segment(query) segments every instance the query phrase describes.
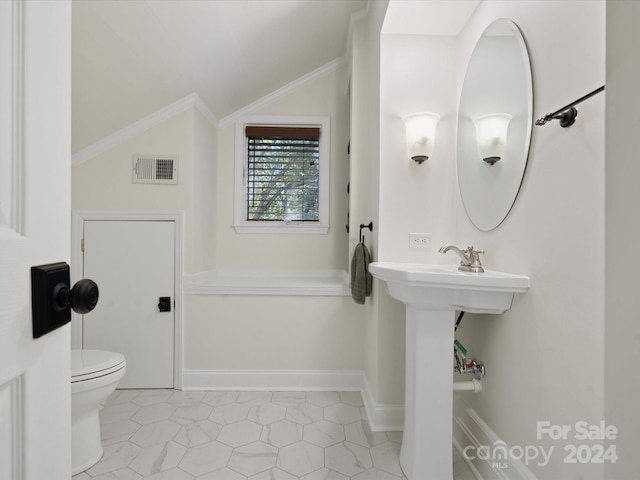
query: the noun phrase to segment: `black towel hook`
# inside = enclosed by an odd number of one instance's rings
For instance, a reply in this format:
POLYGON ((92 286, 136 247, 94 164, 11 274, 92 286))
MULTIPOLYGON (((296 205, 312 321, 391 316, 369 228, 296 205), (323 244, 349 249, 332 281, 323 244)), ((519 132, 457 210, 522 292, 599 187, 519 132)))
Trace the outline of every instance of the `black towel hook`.
POLYGON ((373 222, 371 221, 370 220, 369 224, 360 224, 360 228, 359 239, 360 243, 363 243, 365 238, 362 234, 362 229, 364 228, 368 228, 371 232, 373 229, 373 222))

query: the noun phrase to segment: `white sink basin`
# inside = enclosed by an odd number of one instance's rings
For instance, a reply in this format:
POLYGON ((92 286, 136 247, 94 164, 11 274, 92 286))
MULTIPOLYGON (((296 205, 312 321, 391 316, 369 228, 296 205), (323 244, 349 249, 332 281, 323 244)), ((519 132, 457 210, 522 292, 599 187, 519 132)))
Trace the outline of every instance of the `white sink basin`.
POLYGON ((510 308, 514 293, 527 291, 529 284, 529 277, 487 270, 482 273, 465 272, 459 271, 456 265, 439 265, 381 262, 374 262, 369 265, 369 271, 375 277, 385 281, 390 295, 406 304, 422 309, 443 309, 462 310, 472 313, 488 313, 497 314, 502 313, 510 308))
POLYGON ((482 273, 462 272, 455 266, 374 262, 369 265, 369 271, 375 277, 384 281, 390 295, 406 304, 406 350, 405 413, 403 439, 400 454, 400 463, 407 480, 437 479, 442 480, 452 479, 452 449, 453 351, 455 311, 460 310, 473 313, 488 313, 499 314, 511 308, 514 293, 525 292, 529 286, 529 277, 486 270, 482 273))

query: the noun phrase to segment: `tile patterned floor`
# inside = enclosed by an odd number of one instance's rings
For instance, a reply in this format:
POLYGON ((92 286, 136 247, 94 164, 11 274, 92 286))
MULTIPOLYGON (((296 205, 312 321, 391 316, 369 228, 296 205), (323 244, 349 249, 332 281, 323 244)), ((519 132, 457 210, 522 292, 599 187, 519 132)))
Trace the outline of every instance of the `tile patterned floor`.
MULTIPOLYGON (((74 476, 73 480, 377 480, 405 480, 398 461, 402 432, 375 433, 369 430, 360 392, 190 392, 164 390, 116 390, 101 412, 103 459, 87 471, 74 476)), ((454 450, 454 480, 471 480, 475 478, 462 459, 454 450)))

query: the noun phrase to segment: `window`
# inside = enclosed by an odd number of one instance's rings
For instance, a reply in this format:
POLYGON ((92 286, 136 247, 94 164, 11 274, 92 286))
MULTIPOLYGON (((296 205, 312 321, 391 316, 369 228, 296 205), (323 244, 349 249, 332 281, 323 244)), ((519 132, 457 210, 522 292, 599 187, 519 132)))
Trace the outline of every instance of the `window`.
POLYGON ((326 233, 328 229, 329 151, 329 120, 325 117, 300 118, 262 117, 253 117, 236 123, 236 184, 235 229, 242 233, 326 233))
POLYGON ((245 174, 247 178, 247 204, 246 221, 319 221, 319 148, 320 128, 313 127, 245 126, 245 133, 247 144, 247 169, 245 174))

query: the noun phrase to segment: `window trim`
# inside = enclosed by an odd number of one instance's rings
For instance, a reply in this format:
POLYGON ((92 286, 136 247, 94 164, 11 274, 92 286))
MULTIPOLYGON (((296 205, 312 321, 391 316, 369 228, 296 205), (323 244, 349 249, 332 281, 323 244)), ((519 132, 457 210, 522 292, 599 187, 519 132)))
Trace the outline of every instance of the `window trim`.
POLYGON ((234 220, 233 227, 237 233, 317 234, 326 234, 329 228, 330 188, 330 171, 331 155, 330 146, 330 117, 326 116, 249 116, 241 119, 235 123, 235 146, 234 157, 235 161, 234 182, 234 220), (245 173, 248 161, 246 143, 245 127, 255 125, 293 127, 320 127, 320 139, 319 204, 319 222, 268 222, 250 221, 245 219, 246 205, 246 178, 245 173))

